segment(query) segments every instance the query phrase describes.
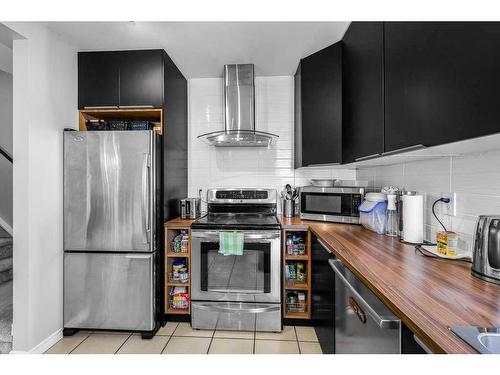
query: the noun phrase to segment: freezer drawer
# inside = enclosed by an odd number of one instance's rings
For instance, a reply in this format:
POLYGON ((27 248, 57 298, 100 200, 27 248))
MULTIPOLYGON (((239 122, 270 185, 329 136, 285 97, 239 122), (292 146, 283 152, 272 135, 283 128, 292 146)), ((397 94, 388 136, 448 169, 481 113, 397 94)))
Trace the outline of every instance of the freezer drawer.
POLYGON ((197 329, 210 329, 248 331, 260 331, 279 332, 282 330, 281 319, 281 304, 275 304, 245 303, 237 302, 192 302, 191 311, 191 320, 192 328, 197 329))
POLYGON ((401 354, 401 321, 352 273, 338 260, 329 260, 330 265, 335 273, 335 354, 401 354))
POLYGON ((64 328, 111 329, 147 331, 153 330, 155 325, 154 313, 155 309, 154 302, 155 285, 154 280, 154 267, 156 254, 117 254, 95 253, 64 253, 64 328))

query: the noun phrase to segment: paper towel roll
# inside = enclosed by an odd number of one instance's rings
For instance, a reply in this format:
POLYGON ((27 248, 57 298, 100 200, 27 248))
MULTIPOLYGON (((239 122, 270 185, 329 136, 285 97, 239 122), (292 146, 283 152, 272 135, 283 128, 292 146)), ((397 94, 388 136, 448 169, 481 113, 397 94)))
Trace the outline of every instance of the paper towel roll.
POLYGON ((423 243, 423 195, 403 195, 403 239, 405 242, 416 243, 423 243))

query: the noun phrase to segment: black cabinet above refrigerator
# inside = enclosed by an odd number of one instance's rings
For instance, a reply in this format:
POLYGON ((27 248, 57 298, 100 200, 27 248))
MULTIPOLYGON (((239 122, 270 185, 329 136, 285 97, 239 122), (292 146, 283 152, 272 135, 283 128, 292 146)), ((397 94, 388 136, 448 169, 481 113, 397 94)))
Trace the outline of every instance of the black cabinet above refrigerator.
POLYGON ((166 55, 165 50, 108 51, 102 52, 78 52, 78 109, 93 108, 162 108, 164 99, 164 62, 166 55))
POLYGON ((104 107, 117 108, 119 105, 119 69, 118 54, 115 52, 82 52, 78 54, 78 108, 82 109, 86 107, 104 107))

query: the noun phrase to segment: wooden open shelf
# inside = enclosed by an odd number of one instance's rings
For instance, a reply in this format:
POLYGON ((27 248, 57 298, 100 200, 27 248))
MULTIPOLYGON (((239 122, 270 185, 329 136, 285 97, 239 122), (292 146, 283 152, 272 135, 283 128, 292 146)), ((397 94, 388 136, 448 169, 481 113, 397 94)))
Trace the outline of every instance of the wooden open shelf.
POLYGON ((188 308, 184 309, 178 309, 170 307, 170 289, 177 287, 187 287, 187 294, 190 299, 191 295, 191 234, 190 225, 183 226, 175 225, 169 225, 168 222, 165 226, 165 292, 165 314, 172 314, 183 315, 190 314, 190 302, 188 308), (168 276, 172 271, 172 264, 175 259, 181 259, 185 261, 187 266, 189 275, 188 282, 183 283, 179 281, 171 281, 168 276), (188 234, 188 252, 186 253, 172 251, 172 240, 179 234, 181 230, 186 230, 188 234))
MULTIPOLYGON (((299 255, 295 256, 291 255, 285 255, 285 260, 296 261, 308 261, 309 259, 309 255, 299 255)), ((286 252, 286 247, 285 250, 286 252)))
POLYGON ((170 258, 190 258, 190 254, 184 253, 180 253, 174 252, 167 250, 166 256, 170 258))
POLYGON ((190 314, 190 310, 189 308, 185 309, 176 309, 169 307, 167 307, 166 312, 168 314, 190 314))
POLYGON ((146 108, 120 109, 85 109, 79 111, 79 131, 87 131, 86 124, 86 120, 103 120, 108 121, 112 120, 125 121, 149 121, 155 124, 154 130, 161 136, 163 133, 163 109, 157 108, 146 108))
POLYGON ((283 269, 283 280, 282 284, 283 286, 282 295, 284 318, 297 319, 310 319, 311 317, 310 313, 311 309, 311 233, 306 229, 283 229, 283 242, 282 246, 283 250, 283 261, 282 265, 283 269), (306 253, 303 255, 288 255, 286 251, 286 239, 288 233, 299 233, 305 237, 306 241, 306 253), (297 261, 305 263, 306 279, 304 283, 300 283, 290 282, 286 280, 286 276, 285 267, 286 263, 292 261, 297 261), (287 309, 286 299, 287 291, 298 291, 306 293, 306 312, 292 312, 287 309))
POLYGON ((306 283, 308 282, 302 283, 300 283, 286 282, 285 286, 285 290, 309 290, 309 285, 306 283))
POLYGON ((296 312, 289 312, 285 310, 285 318, 294 319, 310 319, 310 314, 308 309, 307 311, 302 313, 296 312))

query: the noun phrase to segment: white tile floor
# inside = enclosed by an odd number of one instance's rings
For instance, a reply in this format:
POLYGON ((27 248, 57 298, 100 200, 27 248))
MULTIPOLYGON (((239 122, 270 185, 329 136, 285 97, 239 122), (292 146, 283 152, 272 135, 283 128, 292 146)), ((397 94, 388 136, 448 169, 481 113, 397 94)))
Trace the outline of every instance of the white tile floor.
POLYGON ((162 328, 152 340, 143 340, 140 335, 126 333, 81 331, 72 336, 63 338, 48 350, 47 354, 203 354, 322 354, 321 349, 313 327, 285 326, 281 333, 246 332, 230 331, 193 330, 188 323, 169 322, 162 328))

